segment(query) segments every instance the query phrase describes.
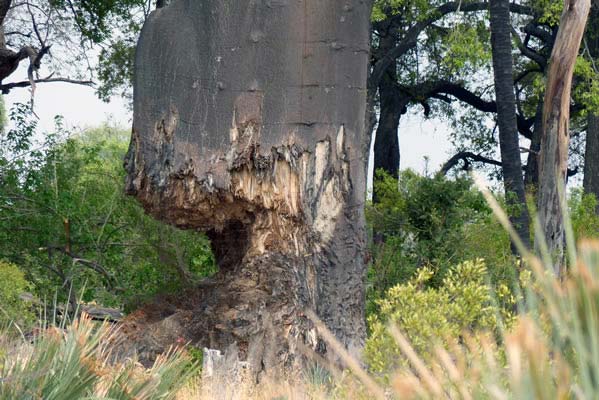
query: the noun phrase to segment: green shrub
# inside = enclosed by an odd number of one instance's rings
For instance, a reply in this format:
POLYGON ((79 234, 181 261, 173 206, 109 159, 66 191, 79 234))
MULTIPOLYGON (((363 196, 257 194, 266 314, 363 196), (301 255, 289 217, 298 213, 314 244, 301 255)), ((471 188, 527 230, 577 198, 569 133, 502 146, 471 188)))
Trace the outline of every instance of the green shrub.
POLYGON ((417 260, 411 255, 409 250, 406 246, 405 239, 400 236, 389 236, 384 243, 373 246, 372 253, 373 260, 368 269, 367 290, 367 298, 366 311, 367 315, 378 312, 377 300, 384 296, 386 291, 399 283, 406 282, 412 277, 418 268, 417 260))
POLYGON ((599 216, 597 213, 597 200, 593 194, 585 194, 582 188, 574 188, 570 194, 569 199, 569 206, 572 225, 576 239, 588 238, 599 238, 599 216))
POLYGON ((26 279, 24 274, 16 265, 0 260, 0 326, 5 326, 10 323, 15 323, 22 328, 28 327, 35 320, 35 316, 31 309, 31 305, 20 298, 22 294, 29 291, 31 286, 26 279))
POLYGON ((122 165, 130 135, 126 132, 105 126, 75 135, 63 132, 58 125, 56 134, 47 134, 45 143, 35 143, 35 127, 0 136, 0 166, 3 170, 0 185, 0 257, 16 264, 25 271, 38 297, 51 299, 58 294, 58 303, 64 303, 69 293, 77 299, 130 310, 159 293, 179 293, 182 288, 193 285, 197 280, 215 273, 216 268, 207 237, 199 232, 179 230, 158 221, 147 215, 137 201, 124 193, 125 170, 122 165))
POLYGON ((457 340, 464 331, 492 330, 496 329, 496 311, 493 307, 493 300, 489 288, 485 282, 487 272, 484 262, 480 260, 468 261, 450 269, 438 288, 427 287, 426 283, 433 278, 434 272, 428 268, 420 268, 409 282, 390 288, 385 297, 377 301, 380 313, 369 315, 368 322, 371 334, 367 341, 365 349, 365 357, 371 369, 377 372, 391 372, 402 364, 401 352, 386 329, 390 323, 396 324, 420 354, 426 354, 431 351, 436 341, 457 340))
MULTIPOLYGON (((425 267, 433 272, 432 277, 421 284, 427 287, 440 287, 450 268, 465 261, 482 258, 487 268, 489 281, 495 286, 511 288, 517 280, 517 261, 511 252, 509 236, 495 220, 481 195, 473 189, 471 180, 467 178, 448 179, 442 176, 425 177, 408 170, 401 173, 399 181, 381 171, 376 175, 375 188, 378 202, 367 207, 367 218, 374 232, 383 236, 385 242, 373 244, 371 251, 373 261, 369 267, 367 294, 367 315, 378 313, 378 300, 393 286, 407 282, 418 268, 425 267)), ((514 296, 506 294, 506 299, 514 296)))

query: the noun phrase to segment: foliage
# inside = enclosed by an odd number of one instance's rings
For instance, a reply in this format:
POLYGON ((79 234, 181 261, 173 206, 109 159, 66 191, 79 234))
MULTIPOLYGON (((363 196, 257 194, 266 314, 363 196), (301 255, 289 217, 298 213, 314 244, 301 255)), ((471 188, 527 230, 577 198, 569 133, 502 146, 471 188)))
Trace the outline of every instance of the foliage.
POLYGON ((551 26, 556 26, 559 24, 561 15, 563 10, 564 2, 557 0, 535 0, 530 3, 540 15, 539 22, 551 26))
POLYGON ((108 1, 96 0, 83 0, 74 3, 68 0, 49 0, 50 6, 58 10, 70 11, 83 37, 95 43, 99 43, 111 37, 112 19, 129 20, 131 17, 131 10, 137 7, 145 7, 146 0, 112 0, 108 1))
POLYGON ((448 275, 456 265, 478 259, 485 264, 485 281, 495 287, 494 298, 504 319, 511 320, 510 312, 517 299, 518 268, 519 262, 512 252, 509 237, 493 216, 478 193, 473 190, 471 181, 466 178, 447 179, 441 176, 430 177, 420 176, 410 171, 401 174, 399 182, 383 173, 379 174, 380 179, 374 183, 380 202, 367 208, 367 217, 375 232, 384 232, 384 242, 372 245, 372 262, 368 271, 367 302, 366 315, 376 319, 382 312, 381 307, 392 288, 408 284, 424 270, 431 274, 417 283, 423 289, 442 288, 448 275))
POLYGON ((133 49, 142 26, 150 12, 154 2, 146 0, 84 0, 80 1, 62 0, 30 0, 25 2, 12 1, 12 8, 3 25, 7 38, 6 45, 15 51, 27 46, 39 49, 51 47, 51 51, 38 60, 47 71, 40 71, 42 78, 52 76, 87 82, 91 80, 99 80, 97 88, 99 96, 106 101, 114 94, 130 94, 133 56, 133 49), (114 73, 109 72, 108 67, 114 68, 114 73))
POLYGON ((584 115, 590 111, 593 112, 599 108, 599 71, 596 67, 597 60, 593 60, 587 53, 587 57, 579 55, 576 62, 574 72, 575 77, 578 84, 574 86, 572 94, 573 99, 574 99, 584 107, 584 115))
POLYGON ((458 25, 447 35, 446 42, 447 53, 441 62, 448 70, 457 73, 464 71, 470 71, 474 72, 483 67, 491 62, 490 54, 487 43, 490 39, 487 28, 484 23, 480 23, 473 24, 468 24, 464 23, 458 25))
POLYGON ((0 256, 22 267, 40 298, 53 298, 57 290, 62 301, 71 289, 74 296, 88 302, 95 301, 110 306, 124 306, 129 309, 159 292, 176 292, 200 278, 215 273, 215 264, 206 237, 198 233, 178 230, 161 223, 146 215, 143 210, 134 200, 123 193, 124 173, 122 163, 128 138, 126 133, 107 126, 75 135, 65 131, 58 125, 56 132, 44 135, 43 143, 36 140, 35 127, 20 110, 14 111, 19 129, 10 131, 3 137, 0 158, 2 177, 0 181, 0 208, 4 217, 0 220, 0 256))
POLYGON ((496 311, 492 306, 492 298, 485 281, 487 271, 483 261, 479 260, 465 262, 449 270, 440 287, 436 288, 426 287, 427 282, 433 277, 434 273, 430 268, 421 268, 409 282, 391 288, 383 299, 378 300, 380 313, 369 316, 368 322, 371 334, 366 344, 365 355, 370 366, 375 372, 390 371, 398 367, 397 363, 401 360, 399 347, 393 345, 393 340, 386 329, 389 323, 396 324, 409 340, 417 351, 426 354, 437 339, 447 346, 447 340, 457 340, 465 330, 492 330, 496 328, 496 311))
POLYGON ((393 340, 390 345, 399 347, 396 364, 401 365, 394 375, 393 384, 388 390, 403 399, 500 398, 535 399, 595 398, 599 392, 599 356, 596 350, 599 340, 599 284, 598 280, 599 242, 582 241, 577 249, 570 249, 576 259, 565 281, 561 281, 550 273, 553 265, 543 265, 540 259, 526 253, 524 257, 533 275, 535 290, 527 290, 525 300, 513 328, 503 330, 500 340, 471 330, 461 343, 443 347, 431 341, 425 353, 417 353, 417 347, 409 342, 409 335, 394 328, 390 329, 393 340), (403 360, 403 366, 397 360, 403 360))
POLYGON ((597 200, 593 194, 585 194, 582 188, 575 188, 570 192, 569 200, 570 216, 575 237, 579 239, 590 238, 599 238, 599 216, 597 213, 597 200))
POLYGON ((448 179, 440 175, 433 177, 423 177, 409 170, 401 173, 399 181, 382 171, 378 171, 374 187, 377 203, 367 206, 367 218, 375 233, 384 237, 384 246, 375 246, 373 250, 374 263, 372 264, 370 274, 373 293, 381 294, 393 285, 402 282, 421 266, 430 266, 436 273, 430 284, 440 283, 449 267, 462 260, 466 241, 464 228, 484 217, 489 215, 490 211, 486 206, 482 197, 472 189, 470 179, 466 178, 448 179))
POLYGON ((67 328, 53 327, 44 330, 34 338, 32 345, 24 341, 19 343, 1 341, 2 345, 0 360, 0 399, 43 399, 47 400, 80 399, 133 399, 146 400, 173 399, 178 391, 195 371, 195 367, 183 350, 176 350, 158 357, 153 367, 148 370, 143 370, 132 360, 114 363, 112 346, 116 343, 117 337, 114 330, 105 323, 99 326, 84 316, 67 328))
POLYGON ((24 301, 19 297, 24 293, 30 290, 30 284, 26 279, 24 274, 16 265, 0 260, 0 326, 6 326, 11 323, 15 323, 22 329, 28 328, 32 324, 35 319, 35 315, 24 301))

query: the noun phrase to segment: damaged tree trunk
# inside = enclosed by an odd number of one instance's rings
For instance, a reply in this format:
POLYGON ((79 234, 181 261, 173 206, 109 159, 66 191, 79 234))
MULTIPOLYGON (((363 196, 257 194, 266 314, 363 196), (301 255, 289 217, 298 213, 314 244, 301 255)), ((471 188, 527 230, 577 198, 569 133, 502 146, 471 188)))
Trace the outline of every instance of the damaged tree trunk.
POLYGON ((128 193, 135 196, 151 215, 182 228, 205 230, 211 239, 220 272, 168 310, 147 319, 155 325, 134 333, 145 337, 146 351, 159 350, 181 338, 199 346, 222 350, 237 346, 241 360, 247 360, 255 373, 296 369, 304 346, 325 351, 304 311, 312 309, 345 346, 357 352, 365 338, 364 303, 364 243, 365 158, 362 149, 364 129, 369 33, 370 1, 358 0, 241 1, 235 0, 176 0, 152 14, 143 29, 137 50, 134 89, 134 118, 132 140, 126 161, 128 193))
POLYGON ((555 257, 554 272, 559 275, 565 265, 564 253, 565 239, 565 234, 562 210, 566 203, 565 195, 565 189, 560 191, 558 186, 565 185, 567 176, 569 141, 569 117, 571 88, 573 72, 590 8, 590 0, 566 0, 557 36, 550 60, 544 104, 543 125, 539 158, 539 183, 538 212, 541 225, 550 254, 555 257))

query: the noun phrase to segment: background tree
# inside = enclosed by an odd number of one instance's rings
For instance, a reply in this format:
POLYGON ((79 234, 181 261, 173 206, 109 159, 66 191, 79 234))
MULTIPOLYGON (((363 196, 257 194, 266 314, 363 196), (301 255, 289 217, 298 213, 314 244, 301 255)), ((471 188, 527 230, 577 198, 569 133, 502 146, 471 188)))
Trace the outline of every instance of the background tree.
POLYGON ((572 77, 576 60, 584 32, 590 7, 590 0, 571 0, 566 3, 561 19, 560 26, 550 60, 543 115, 543 128, 541 140, 541 149, 539 157, 539 196, 538 200, 539 218, 547 244, 549 252, 556 257, 554 271, 558 276, 564 266, 564 248, 565 244, 564 217, 563 210, 566 204, 565 184, 567 175, 569 142, 570 100, 572 77))
POLYGON ((99 96, 106 100, 113 94, 128 94, 130 90, 133 50, 142 24, 152 8, 153 0, 117 0, 113 1, 93 0, 74 1, 68 0, 30 0, 26 1, 2 0, 0 4, 0 89, 5 93, 16 87, 32 87, 41 82, 65 82, 89 85, 96 79, 101 83, 97 88, 99 96), (22 76, 13 75, 24 62, 28 72, 22 76), (47 65, 47 73, 40 77, 42 62, 47 65))
POLYGON ((519 136, 517 129, 516 102, 514 90, 512 59, 512 45, 509 0, 490 0, 490 20, 494 78, 497 109, 497 120, 498 124, 504 186, 507 201, 510 208, 510 216, 517 232, 525 244, 529 247, 529 228, 528 215, 520 155, 519 136))
POLYGON ((587 110, 586 147, 584 161, 584 177, 583 186, 586 193, 592 194, 599 199, 599 103, 597 94, 599 87, 597 76, 599 76, 599 68, 597 68, 597 62, 599 59, 599 2, 593 1, 591 7, 590 13, 583 45, 584 51, 582 60, 579 59, 579 69, 584 68, 587 73, 585 74, 591 88, 587 110))

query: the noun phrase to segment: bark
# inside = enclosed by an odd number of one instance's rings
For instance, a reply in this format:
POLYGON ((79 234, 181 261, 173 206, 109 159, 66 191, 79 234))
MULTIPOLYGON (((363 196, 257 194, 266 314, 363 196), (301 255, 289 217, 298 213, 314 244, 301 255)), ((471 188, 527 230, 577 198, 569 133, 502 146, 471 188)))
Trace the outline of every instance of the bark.
MULTIPOLYGON (((583 186, 585 193, 591 194, 595 195, 596 199, 599 199, 599 115, 589 114, 587 118, 586 145, 584 163, 584 173, 583 186)), ((599 205, 597 211, 599 214, 599 205)))
POLYGON ((561 17, 560 26, 550 60, 544 104, 543 125, 539 158, 539 189, 538 206, 540 223, 550 252, 555 257, 554 272, 559 275, 565 266, 564 251, 565 234, 563 222, 562 205, 566 205, 565 190, 559 190, 559 185, 565 185, 567 173, 569 136, 570 97, 573 71, 586 23, 590 7, 590 0, 567 0, 561 17))
MULTIPOLYGON (((397 76, 396 65, 394 62, 386 71, 379 85, 379 93, 380 115, 377 129, 375 134, 374 153, 374 172, 382 169, 389 174, 397 178, 400 161, 398 130, 400 118, 402 114, 402 110, 406 107, 408 101, 402 101, 397 86, 397 76)), ((390 31, 385 38, 381 38, 379 50, 384 53, 389 52, 395 46, 395 37, 390 31)))
POLYGON ((126 161, 128 193, 135 196, 151 215, 182 228, 208 231, 219 268, 218 275, 184 298, 176 300, 177 308, 156 314, 153 326, 136 330, 130 325, 127 332, 147 338, 146 352, 161 350, 180 335, 198 346, 224 350, 236 343, 241 360, 247 360, 255 373, 293 369, 300 363, 302 345, 325 351, 304 311, 312 308, 339 340, 356 354, 365 340, 364 302, 365 254, 364 214, 366 160, 363 153, 365 119, 370 3, 362 0, 335 1, 251 2, 232 0, 178 0, 152 14, 143 29, 137 50, 134 89, 134 115, 132 141, 126 161))
POLYGON ((512 50, 510 12, 510 0, 490 0, 490 23, 494 78, 496 95, 497 117, 504 186, 507 203, 510 207, 510 219, 520 237, 525 244, 529 246, 529 220, 524 185, 519 147, 519 136, 517 125, 516 106, 513 79, 512 50))
MULTIPOLYGON (((585 193, 592 194, 599 200, 599 110, 589 110, 589 114, 587 118, 586 145, 585 153, 584 176, 583 185, 585 193)), ((585 37, 587 47, 590 56, 596 60, 599 59, 599 25, 599 2, 594 1, 589 16, 589 20, 585 37)), ((599 205, 596 210, 599 214, 599 205)))
POLYGON ((539 179, 539 169, 538 158, 540 150, 542 130, 543 112, 543 101, 539 101, 535 115, 531 141, 527 159, 525 178, 526 185, 535 193, 538 187, 539 179))

